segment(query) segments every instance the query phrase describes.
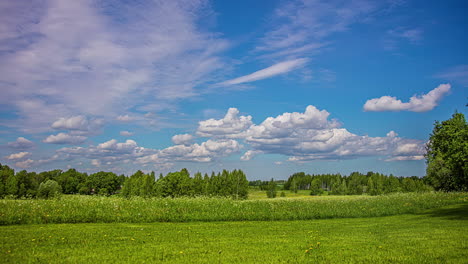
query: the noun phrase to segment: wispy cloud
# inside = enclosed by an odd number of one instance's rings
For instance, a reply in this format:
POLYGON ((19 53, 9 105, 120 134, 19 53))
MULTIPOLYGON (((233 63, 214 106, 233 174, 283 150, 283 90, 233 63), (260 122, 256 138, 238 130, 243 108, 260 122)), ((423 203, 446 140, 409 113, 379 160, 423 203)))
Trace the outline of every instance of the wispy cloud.
POLYGON ((305 65, 308 60, 304 58, 297 59, 280 62, 269 67, 255 72, 250 74, 233 79, 222 82, 217 84, 223 86, 234 85, 256 81, 273 77, 274 76, 284 74, 301 67, 305 65))
POLYGON ((449 84, 442 84, 437 87, 426 94, 419 96, 416 95, 411 97, 409 102, 405 103, 395 97, 389 96, 383 96, 379 98, 371 99, 366 102, 363 107, 365 111, 401 111, 424 112, 429 111, 438 105, 438 102, 450 91, 451 85, 449 84))
POLYGON ((25 4, 21 1, 3 1, 0 11, 0 81, 2 88, 0 103, 13 107, 20 116, 19 122, 10 125, 22 130, 47 130, 52 122, 64 116, 114 116, 136 106, 143 107, 147 104, 157 104, 194 96, 204 88, 203 84, 216 82, 215 73, 223 69, 224 63, 220 54, 229 44, 214 33, 201 30, 197 25, 201 18, 211 13, 209 5, 204 1, 191 0, 169 1, 141 1, 137 3, 115 2, 112 6, 88 0, 68 2, 52 0, 25 4))
POLYGON ((362 0, 356 1, 331 1, 306 0, 286 2, 277 8, 270 22, 272 28, 260 39, 260 43, 256 46, 256 51, 261 52, 265 52, 272 56, 276 56, 280 55, 285 56, 303 56, 311 53, 329 44, 329 42, 325 39, 334 33, 348 30, 351 25, 362 20, 370 15, 376 10, 377 6, 374 2, 362 0))
POLYGON ((409 28, 397 27, 399 28, 388 30, 383 39, 383 46, 385 50, 393 51, 403 44, 409 43, 413 45, 421 43, 423 36, 424 31, 419 28, 409 28))
POLYGON ((468 87, 468 65, 458 65, 453 67, 439 73, 434 76, 436 78, 444 79, 444 80, 453 82, 458 83, 464 86, 464 87, 468 87))

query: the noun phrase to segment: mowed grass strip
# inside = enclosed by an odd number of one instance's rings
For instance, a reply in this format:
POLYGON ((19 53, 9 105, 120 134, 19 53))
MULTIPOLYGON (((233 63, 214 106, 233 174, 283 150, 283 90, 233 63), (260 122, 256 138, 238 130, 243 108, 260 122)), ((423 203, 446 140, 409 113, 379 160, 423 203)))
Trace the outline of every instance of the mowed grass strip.
POLYGON ((302 220, 336 218, 356 218, 418 213, 425 209, 436 208, 448 205, 462 203, 468 201, 468 193, 407 193, 381 196, 345 196, 332 198, 328 197, 316 197, 312 199, 290 198, 280 198, 264 200, 248 200, 242 201, 225 198, 179 198, 175 199, 141 198, 126 199, 117 197, 81 196, 64 196, 58 200, 0 200, 0 225, 26 224, 63 223, 139 223, 164 222, 217 221, 267 221, 290 220, 302 220))
POLYGON ((109 224, 61 224, 0 226, 0 258, 2 263, 93 263, 97 262, 104 263, 465 263, 468 258, 468 204, 460 204, 433 210, 417 215, 404 215, 370 218, 337 219, 289 221, 207 222, 132 224, 119 223, 109 224))

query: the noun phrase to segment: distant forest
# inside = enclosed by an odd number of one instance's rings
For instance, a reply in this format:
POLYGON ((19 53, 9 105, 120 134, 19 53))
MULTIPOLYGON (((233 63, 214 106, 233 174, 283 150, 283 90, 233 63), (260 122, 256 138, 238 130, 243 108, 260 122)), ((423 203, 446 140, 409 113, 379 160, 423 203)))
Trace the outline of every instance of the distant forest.
MULTIPOLYGON (((16 172, 8 166, 0 164, 0 197, 21 198, 47 198, 62 194, 103 195, 107 196, 117 194, 124 197, 138 196, 147 197, 215 196, 247 199, 249 186, 272 193, 278 190, 289 190, 294 193, 300 190, 310 190, 311 195, 329 194, 334 195, 377 195, 398 192, 419 192, 432 190, 423 178, 386 176, 378 173, 370 172, 364 174, 355 171, 348 176, 343 176, 339 174, 330 174, 312 175, 302 172, 291 175, 287 181, 262 181, 258 180, 249 182, 243 170, 223 171, 218 173, 204 174, 197 172, 191 177, 187 169, 162 175, 156 176, 154 172, 146 174, 139 170, 129 177, 109 172, 99 172, 88 175, 71 168, 66 171, 58 170, 46 171, 38 173, 24 170, 16 172)), ((275 197, 275 194, 269 194, 268 197, 275 197)))

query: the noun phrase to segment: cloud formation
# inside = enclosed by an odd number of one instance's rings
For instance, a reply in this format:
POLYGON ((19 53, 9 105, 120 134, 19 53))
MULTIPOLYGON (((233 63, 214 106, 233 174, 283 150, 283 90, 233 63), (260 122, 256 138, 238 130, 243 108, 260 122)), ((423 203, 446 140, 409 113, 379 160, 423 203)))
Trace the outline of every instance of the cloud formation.
POLYGON ((424 112, 429 111, 436 107, 441 99, 450 91, 451 85, 449 84, 442 84, 437 87, 426 94, 420 95, 422 96, 415 95, 411 97, 409 102, 405 103, 395 97, 389 96, 384 96, 366 101, 363 108, 366 111, 374 111, 378 112, 385 111, 401 111, 424 112))
POLYGON ((6 145, 8 145, 8 147, 15 149, 29 149, 34 147, 35 145, 33 142, 23 137, 18 137, 15 142, 10 142, 6 145))
POLYGON ((87 137, 83 136, 76 135, 72 135, 65 133, 59 133, 56 135, 51 135, 44 139, 43 141, 44 143, 59 144, 66 144, 75 145, 80 144, 86 141, 87 137))
POLYGON ((305 65, 308 60, 304 58, 297 59, 280 62, 269 67, 255 72, 250 74, 233 79, 229 80, 219 83, 219 85, 223 86, 234 85, 251 82, 268 78, 278 75, 284 74, 291 71, 301 67, 305 65))
POLYGON ((3 1, 0 10, 0 79, 2 86, 1 104, 11 106, 20 115, 17 123, 8 125, 23 131, 46 131, 52 122, 57 129, 74 129, 81 125, 84 117, 115 117, 120 113, 136 106, 145 107, 166 105, 170 102, 199 95, 207 84, 219 82, 216 78, 225 65, 219 54, 229 46, 218 34, 200 29, 200 22, 212 15, 209 4, 204 0, 142 1, 135 3, 117 1, 110 4, 88 0, 66 3, 60 0, 50 0, 24 4, 20 1, 3 1), (75 118, 72 120, 59 119, 65 116, 75 118))
POLYGON ((172 138, 172 142, 177 145, 190 145, 194 138, 192 135, 188 134, 177 134, 179 135, 174 135, 172 138))
POLYGON ((119 135, 120 134, 122 136, 129 137, 133 135, 135 133, 128 131, 120 131, 119 135))
POLYGON ((275 117, 268 117, 261 123, 257 125, 251 122, 251 117, 237 116, 239 111, 231 107, 223 119, 216 120, 212 119, 199 122, 200 126, 196 134, 206 136, 215 136, 219 138, 235 138, 242 139, 252 148, 245 152, 241 159, 245 161, 251 160, 255 155, 264 154, 281 154, 287 156, 289 161, 303 162, 324 159, 349 159, 370 156, 379 156, 386 157, 387 161, 396 160, 420 159, 424 153, 424 142, 417 140, 400 138, 394 131, 390 131, 385 137, 373 137, 356 135, 344 128, 340 128, 341 124, 336 120, 329 120, 330 113, 325 110, 320 110, 310 104, 303 113, 284 113, 275 117), (206 132, 207 122, 211 133, 206 132))
POLYGON ((200 121, 197 131, 197 135, 204 137, 217 137, 236 138, 243 137, 242 133, 248 129, 252 124, 252 116, 238 116, 239 112, 238 108, 229 108, 224 118, 218 120, 216 119, 209 119, 204 121, 200 121))
POLYGON ((377 6, 375 2, 363 0, 353 1, 328 1, 305 0, 301 1, 293 1, 285 2, 276 9, 273 17, 269 23, 273 27, 261 39, 259 44, 256 49, 259 52, 267 52, 271 56, 292 56, 310 54, 322 47, 327 45, 328 41, 324 40, 333 33, 346 31, 351 25, 360 21, 368 17, 376 10, 377 6))
POLYGON ((5 157, 6 159, 11 160, 19 160, 30 156, 32 154, 29 152, 18 152, 20 153, 15 153, 5 157))

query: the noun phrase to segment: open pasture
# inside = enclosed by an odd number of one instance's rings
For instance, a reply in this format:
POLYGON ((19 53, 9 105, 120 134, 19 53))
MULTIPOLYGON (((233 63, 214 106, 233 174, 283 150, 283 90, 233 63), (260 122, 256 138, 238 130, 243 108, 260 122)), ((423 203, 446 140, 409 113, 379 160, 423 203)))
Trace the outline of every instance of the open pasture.
POLYGON ((365 218, 286 221, 193 222, 187 223, 150 223, 144 224, 118 223, 17 225, 0 227, 0 257, 3 263, 89 263, 98 261, 102 263, 465 263, 468 258, 468 225, 466 225, 468 208, 466 203, 426 211, 420 214, 365 218))

